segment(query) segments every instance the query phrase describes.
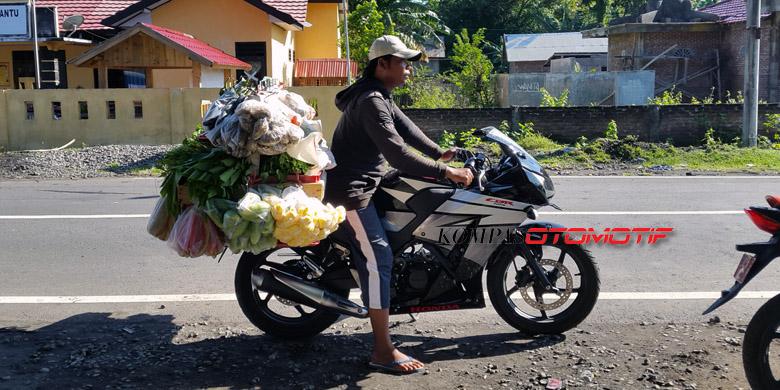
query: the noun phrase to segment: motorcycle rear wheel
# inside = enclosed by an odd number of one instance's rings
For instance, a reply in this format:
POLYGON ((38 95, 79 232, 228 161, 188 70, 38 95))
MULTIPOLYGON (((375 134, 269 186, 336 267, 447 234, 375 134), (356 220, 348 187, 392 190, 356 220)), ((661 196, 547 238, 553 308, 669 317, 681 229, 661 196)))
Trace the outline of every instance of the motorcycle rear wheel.
POLYGON ((589 315, 596 303, 600 288, 600 283, 597 265, 589 252, 579 245, 565 244, 561 242, 555 244, 535 245, 528 247, 537 252, 541 250, 543 267, 550 278, 552 271, 558 274, 557 283, 552 283, 563 291, 560 295, 547 292, 541 292, 533 288, 535 277, 527 267, 521 267, 526 260, 519 255, 520 251, 514 249, 511 255, 498 258, 488 267, 487 280, 488 295, 497 313, 511 326, 528 335, 545 334, 560 334, 575 327, 589 315), (550 297, 555 295, 558 299, 554 302, 545 302, 545 296, 550 297), (579 276, 579 285, 573 282, 574 276, 579 276), (576 266, 576 273, 572 274, 571 270, 576 266), (564 306, 571 299, 570 305, 564 306), (558 303, 562 306, 554 308, 558 303), (541 306, 541 310, 533 306, 541 306), (509 273, 515 273, 514 278, 509 273))
MULTIPOLYGON (((236 295, 241 310, 250 322, 267 334, 287 340, 297 340, 314 337, 336 322, 341 315, 328 310, 310 307, 285 300, 268 293, 257 290, 251 282, 252 271, 266 263, 271 255, 281 250, 275 249, 256 255, 246 252, 242 254, 236 269, 234 282, 236 295)), ((305 277, 291 265, 287 272, 299 277, 305 277)), ((330 291, 343 297, 348 297, 350 290, 330 291)), ((295 259, 285 262, 285 264, 294 263, 295 259)))
POLYGON ((745 373, 751 388, 759 390, 780 388, 780 361, 777 357, 777 352, 780 345, 780 294, 765 303, 756 313, 751 320, 745 332, 742 355, 745 373), (774 372, 779 376, 774 375, 770 359, 773 353, 776 360, 774 372), (774 347, 774 353, 770 350, 774 347))

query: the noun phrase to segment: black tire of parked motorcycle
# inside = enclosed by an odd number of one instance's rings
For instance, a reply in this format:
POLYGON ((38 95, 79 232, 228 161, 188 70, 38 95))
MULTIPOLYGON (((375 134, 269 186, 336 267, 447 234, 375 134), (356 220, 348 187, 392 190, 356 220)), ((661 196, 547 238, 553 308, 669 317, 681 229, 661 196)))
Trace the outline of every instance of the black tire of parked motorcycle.
POLYGON ((496 260, 488 267, 487 280, 488 294, 493 305, 500 317, 513 327, 528 335, 547 334, 561 334, 577 326, 589 315, 596 303, 600 288, 600 282, 597 264, 588 251, 578 245, 559 244, 555 246, 566 251, 569 255, 565 261, 571 261, 570 257, 576 262, 581 274, 580 290, 574 303, 564 311, 562 316, 553 322, 541 323, 524 317, 517 313, 506 298, 505 275, 505 270, 511 266, 510 262, 514 260, 513 256, 505 256, 496 260))
POLYGON ((768 301, 758 310, 749 323, 744 336, 742 356, 746 376, 751 388, 757 390, 780 389, 780 382, 774 378, 769 361, 768 348, 780 324, 780 294, 768 301))
MULTIPOLYGON (((273 251, 269 251, 260 255, 256 255, 245 252, 241 257, 237 266, 234 282, 237 300, 241 309, 250 322, 267 334, 276 337, 289 340, 297 340, 314 337, 336 322, 340 315, 324 309, 318 309, 307 315, 304 320, 292 322, 278 320, 257 302, 257 298, 251 282, 251 276, 252 270, 261 265, 273 251)), ((347 298, 350 290, 340 291, 330 291, 347 298)))

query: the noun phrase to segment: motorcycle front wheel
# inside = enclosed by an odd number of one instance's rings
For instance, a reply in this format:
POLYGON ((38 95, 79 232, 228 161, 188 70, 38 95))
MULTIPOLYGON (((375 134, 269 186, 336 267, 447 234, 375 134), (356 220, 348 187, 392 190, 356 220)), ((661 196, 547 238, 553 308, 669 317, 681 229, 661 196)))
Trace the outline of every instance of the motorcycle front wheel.
POLYGON ((541 288, 538 276, 534 274, 526 259, 521 256, 517 246, 526 244, 506 244, 514 246, 505 253, 509 254, 496 259, 488 266, 487 281, 488 294, 497 313, 510 325, 524 333, 531 335, 540 334, 560 334, 575 327, 587 317, 595 305, 599 293, 600 283, 597 265, 588 251, 578 245, 564 244, 561 239, 559 243, 540 245, 528 245, 547 277, 558 291, 547 291, 541 288))
MULTIPOLYGON (((285 249, 273 249, 259 255, 255 255, 247 252, 243 253, 237 266, 234 280, 236 296, 241 310, 252 323, 267 334, 284 339, 295 340, 313 337, 326 329, 338 320, 340 314, 324 309, 314 308, 290 301, 267 292, 257 290, 251 280, 253 271, 271 261, 282 264, 285 272, 304 278, 305 268, 301 263, 300 255, 285 249)), ((330 291, 344 297, 349 297, 349 290, 330 291)))
POLYGON ((780 388, 780 359, 777 355, 780 351, 780 295, 777 295, 763 305, 752 318, 745 332, 742 355, 745 373, 751 388, 759 390, 780 388))

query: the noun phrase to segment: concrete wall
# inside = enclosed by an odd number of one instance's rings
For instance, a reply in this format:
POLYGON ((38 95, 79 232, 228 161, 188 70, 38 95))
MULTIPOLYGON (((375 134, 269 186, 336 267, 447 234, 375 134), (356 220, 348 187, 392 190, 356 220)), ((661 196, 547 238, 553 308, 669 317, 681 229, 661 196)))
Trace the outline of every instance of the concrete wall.
MULTIPOLYGON (((556 108, 520 107, 493 109, 450 110, 446 109, 422 110, 403 110, 431 139, 438 139, 444 131, 457 131, 490 126, 498 126, 503 121, 510 123, 520 123, 533 122, 537 131, 558 141, 569 143, 574 143, 581 135, 591 139, 603 136, 610 121, 615 119, 621 137, 632 133, 645 141, 664 141, 671 139, 675 144, 682 145, 699 144, 708 128, 713 128, 722 139, 729 140, 741 134, 742 105, 681 105, 675 106, 578 107, 556 108)), ((767 113, 780 113, 780 105, 761 105, 759 120, 763 122, 767 113)), ((765 134, 764 130, 760 128, 760 134, 765 134)))
MULTIPOLYGON (((0 90, 0 147, 11 150, 40 149, 58 147, 76 138, 76 145, 127 144, 163 144, 178 143, 193 131, 201 119, 201 100, 214 100, 218 95, 219 89, 111 89, 51 90, 0 90), (52 102, 59 102, 61 106, 61 118, 53 119, 52 102), (113 101, 116 108, 116 119, 108 119, 108 101, 113 101), (88 119, 80 118, 80 102, 86 102, 88 109, 88 119), (135 118, 135 101, 141 101, 143 118, 135 118), (34 108, 34 118, 27 119, 27 102, 31 102, 34 108)), ((308 101, 318 106, 318 119, 323 120, 323 131, 328 140, 332 139, 332 134, 340 115, 333 103, 335 95, 343 87, 296 87, 289 90, 300 94, 308 101)))
POLYGON ((646 104, 648 98, 652 97, 654 74, 651 70, 640 72, 595 72, 565 73, 534 73, 502 74, 497 77, 498 100, 501 107, 520 106, 539 106, 542 99, 541 88, 545 88, 551 95, 559 97, 565 89, 569 91, 568 103, 572 106, 588 106, 602 103, 611 104, 617 100, 609 97, 617 89, 619 94, 625 92, 625 88, 620 88, 627 80, 635 81, 641 84, 641 88, 634 88, 635 92, 640 90, 644 91, 646 96, 628 100, 623 95, 619 96, 618 103, 630 101, 634 104, 646 104))

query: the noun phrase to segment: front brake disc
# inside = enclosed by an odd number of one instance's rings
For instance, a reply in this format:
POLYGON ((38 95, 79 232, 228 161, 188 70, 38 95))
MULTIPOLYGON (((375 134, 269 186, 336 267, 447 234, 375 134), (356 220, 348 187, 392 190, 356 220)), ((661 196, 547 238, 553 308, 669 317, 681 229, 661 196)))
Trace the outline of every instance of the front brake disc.
POLYGON ((522 287, 520 290, 523 300, 529 305, 535 309, 540 310, 552 310, 560 307, 567 302, 571 295, 573 288, 573 279, 571 273, 566 266, 556 260, 548 259, 543 259, 538 261, 539 265, 544 268, 546 266, 551 267, 558 271, 559 277, 563 277, 566 283, 565 288, 559 289, 559 293, 555 293, 557 298, 552 302, 548 303, 544 302, 544 295, 550 295, 550 293, 544 294, 542 296, 542 303, 529 295, 529 289, 533 287, 530 284, 522 287))

